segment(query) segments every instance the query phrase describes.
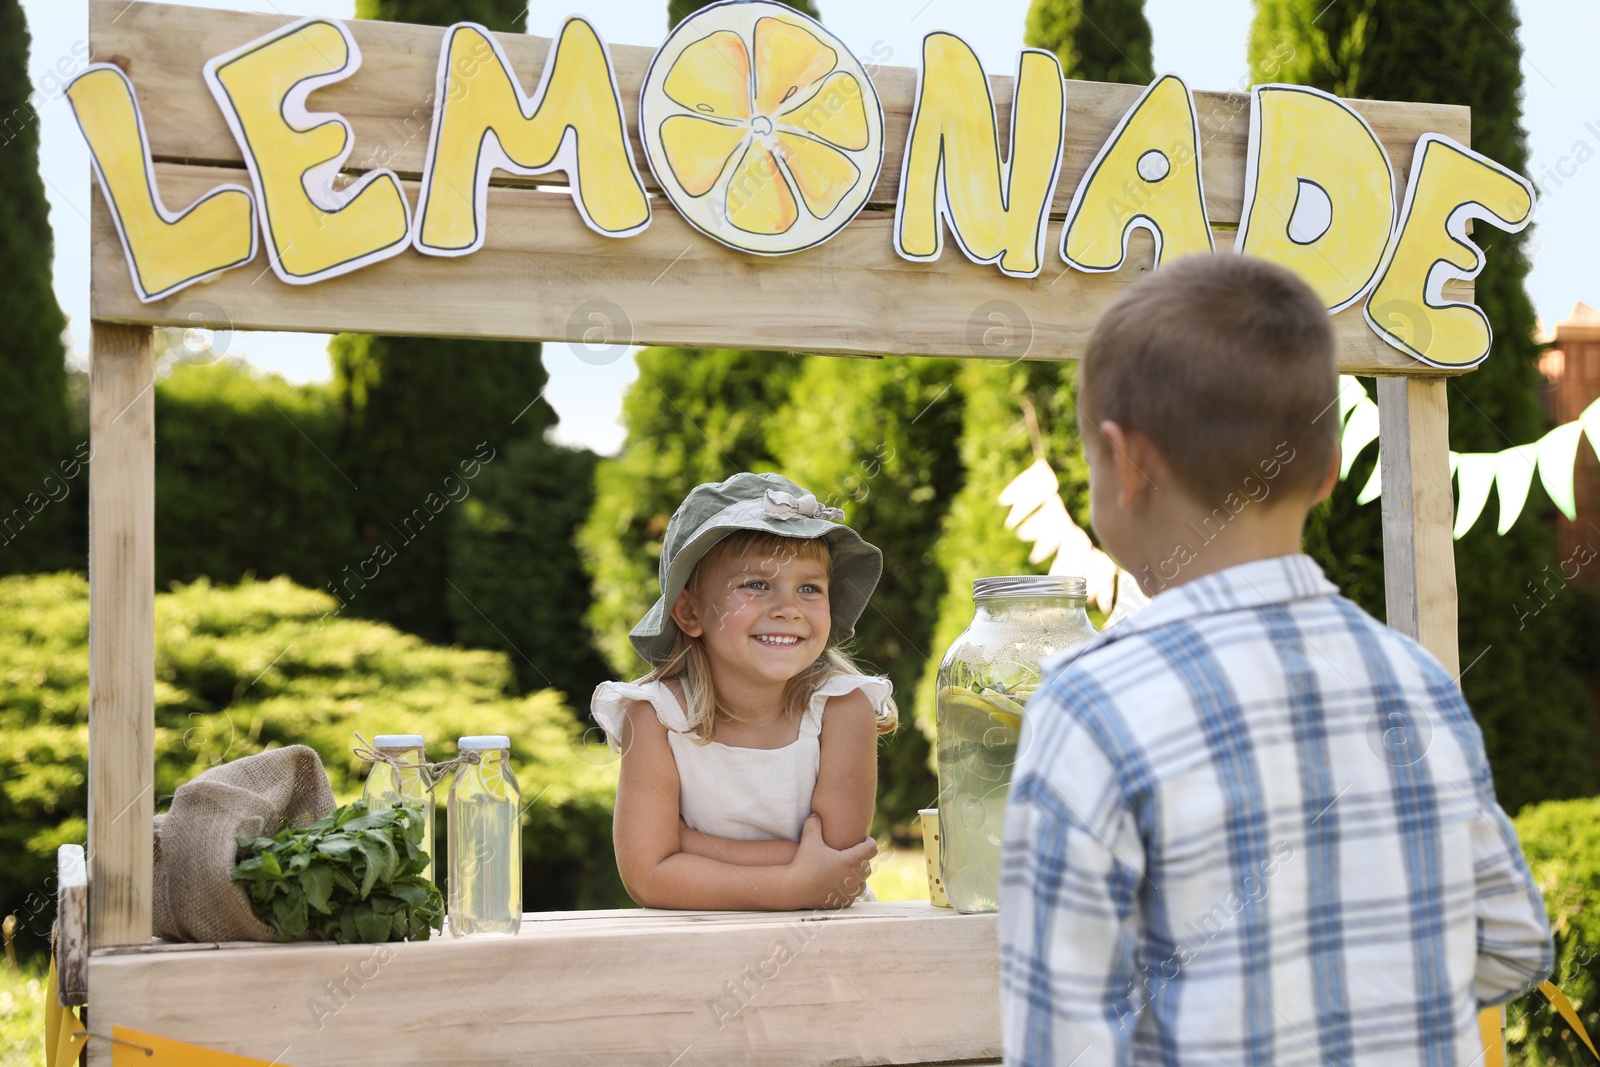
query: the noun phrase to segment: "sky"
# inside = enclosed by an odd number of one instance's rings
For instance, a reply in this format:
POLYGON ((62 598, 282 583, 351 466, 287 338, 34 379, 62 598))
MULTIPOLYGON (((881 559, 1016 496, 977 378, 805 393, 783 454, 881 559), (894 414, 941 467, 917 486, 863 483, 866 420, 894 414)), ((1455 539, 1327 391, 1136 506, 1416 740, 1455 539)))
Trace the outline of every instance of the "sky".
MULTIPOLYGON (((1600 36, 1600 5, 1590 0, 1539 0, 1515 5, 1523 22, 1524 123, 1531 147, 1529 174, 1540 191, 1528 252, 1533 265, 1527 285, 1538 315, 1549 325, 1566 317, 1576 300, 1600 307, 1600 163, 1600 66, 1593 53, 1600 36)), ((89 157, 60 90, 87 62, 86 0, 22 0, 32 36, 30 66, 41 124, 41 165, 56 243, 54 281, 58 299, 67 316, 74 360, 85 360, 89 338, 89 157)), ((818 0, 824 24, 858 55, 877 55, 889 49, 888 65, 916 65, 922 35, 940 29, 965 37, 989 72, 1014 72, 1029 0, 869 0, 818 0)), ((1248 89, 1246 44, 1251 0, 1147 0, 1156 71, 1178 73, 1195 90, 1248 89)), ((622 393, 637 374, 631 350, 546 344, 547 398, 561 419, 551 438, 613 455, 624 441, 619 419, 622 393)), ((330 374, 325 336, 239 332, 229 339, 229 352, 295 382, 326 380, 330 374)), ((666 0, 592 0, 581 10, 609 43, 647 45, 659 44, 666 34, 666 0)), ((206 0, 203 6, 303 16, 352 17, 354 0, 224 0, 206 0)), ((551 37, 571 9, 535 2, 528 32, 551 37)))

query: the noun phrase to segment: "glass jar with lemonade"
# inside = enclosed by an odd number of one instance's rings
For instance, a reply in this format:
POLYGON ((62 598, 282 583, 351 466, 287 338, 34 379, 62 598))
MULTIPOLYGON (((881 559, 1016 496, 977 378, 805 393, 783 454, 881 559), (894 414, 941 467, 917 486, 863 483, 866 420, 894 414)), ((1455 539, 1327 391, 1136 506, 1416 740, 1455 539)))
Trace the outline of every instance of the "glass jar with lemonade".
POLYGON ((1069 575, 983 577, 974 582, 974 620, 947 651, 939 669, 936 707, 942 880, 952 906, 962 913, 995 911, 997 904, 1004 810, 1026 702, 1038 685, 1040 660, 1089 640, 1097 634, 1087 615, 1085 579, 1069 575))

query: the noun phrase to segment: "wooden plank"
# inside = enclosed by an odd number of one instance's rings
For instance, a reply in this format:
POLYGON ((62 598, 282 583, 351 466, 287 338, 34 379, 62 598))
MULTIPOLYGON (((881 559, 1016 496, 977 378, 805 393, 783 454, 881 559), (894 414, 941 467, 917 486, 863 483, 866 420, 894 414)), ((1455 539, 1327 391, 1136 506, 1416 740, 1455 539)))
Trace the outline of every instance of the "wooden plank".
MULTIPOLYGON (((925 904, 861 903, 845 911, 684 916, 661 912, 567 914, 563 921, 528 921, 517 938, 449 939, 379 946, 295 945, 236 951, 95 954, 90 961, 96 1028, 120 1025, 296 1067, 449 1064, 460 1067, 507 1063, 660 1067, 667 1064, 741 1065, 929 1063, 997 1059, 1000 1051, 998 954, 995 915, 963 916, 925 904)), ((111 1062, 105 1048, 91 1048, 91 1064, 111 1062)))
POLYGON ((152 931, 152 896, 154 676, 154 418, 152 337, 149 328, 93 322, 90 386, 91 461, 89 506, 90 650, 88 824, 91 901, 91 947, 149 942, 152 931))
POLYGON ((1378 382, 1386 604, 1387 624, 1419 640, 1453 675, 1458 674, 1457 603, 1453 538, 1454 496, 1449 460, 1447 386, 1444 380, 1388 379, 1378 382))
POLYGON ((79 1006, 87 1004, 89 943, 88 890, 86 861, 83 846, 75 844, 59 845, 57 885, 58 904, 52 947, 57 969, 57 989, 53 991, 62 1005, 79 1006))
MULTIPOLYGON (((283 26, 291 16, 222 11, 124 0, 90 0, 90 43, 96 57, 124 64, 138 92, 156 159, 168 161, 243 166, 239 150, 201 81, 203 62, 283 26)), ((442 28, 353 20, 348 23, 364 56, 355 78, 312 94, 312 108, 340 112, 350 123, 357 138, 348 165, 353 171, 388 165, 407 178, 419 177, 425 155, 442 28)), ((1237 225, 1241 210, 1249 109, 1247 93, 1196 91, 1207 205, 1214 224, 1237 225)), ((1142 86, 1072 81, 1067 89, 1067 136, 1053 210, 1058 216, 1066 212, 1075 186, 1112 129, 1141 92, 1142 86)), ((1417 138, 1424 132, 1440 132, 1469 143, 1469 110, 1461 106, 1351 100, 1387 147, 1403 189, 1417 138)), ((867 66, 885 112, 885 161, 871 202, 893 204, 915 95, 918 55, 893 55, 899 66, 867 66)), ((659 42, 609 43, 636 161, 649 189, 657 190, 637 136, 637 109, 643 76, 659 42)), ((500 33, 507 56, 526 90, 538 85, 550 44, 549 38, 500 33)), ((1014 92, 1014 60, 1008 70, 989 73, 1005 140, 1014 92)), ((564 174, 532 180, 565 184, 564 174)))
MULTIPOLYGON (((1128 265, 1117 273, 1087 274, 1053 261, 1036 280, 1008 278, 992 266, 972 264, 953 247, 936 263, 910 263, 894 254, 889 215, 869 212, 818 249, 767 259, 731 251, 699 234, 659 199, 651 229, 624 241, 597 237, 583 225, 567 194, 499 187, 490 191, 485 248, 459 260, 427 257, 411 251, 357 272, 311 286, 284 286, 269 269, 265 254, 215 281, 149 305, 138 302, 103 196, 93 197, 93 314, 100 319, 143 324, 205 325, 222 328, 581 341, 597 326, 613 342, 807 351, 841 355, 939 355, 1010 360, 1079 358, 1101 309, 1149 269, 1153 246, 1142 229, 1133 236, 1128 265)), ((1342 372, 1363 375, 1443 374, 1384 344, 1365 324, 1359 305, 1333 317, 1342 372)), ((160 164, 157 179, 169 203, 190 202, 219 182, 242 180, 239 171, 160 164)), ((1452 299, 1472 299, 1470 286, 1450 285, 1445 290, 1452 299)), ((1232 248, 1233 233, 1217 231, 1219 249, 1232 248)))

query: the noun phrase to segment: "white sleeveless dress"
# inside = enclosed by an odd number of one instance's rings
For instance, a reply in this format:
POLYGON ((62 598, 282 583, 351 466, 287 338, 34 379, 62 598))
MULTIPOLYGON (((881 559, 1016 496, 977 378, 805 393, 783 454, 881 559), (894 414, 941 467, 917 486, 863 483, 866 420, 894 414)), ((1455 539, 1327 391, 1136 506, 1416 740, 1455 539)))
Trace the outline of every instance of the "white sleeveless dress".
POLYGON ((605 682, 596 687, 590 706, 614 751, 618 749, 627 708, 632 700, 647 700, 668 730, 668 740, 680 775, 680 814, 690 828, 706 834, 738 840, 786 839, 797 842, 809 813, 820 764, 819 738, 826 700, 861 689, 879 713, 893 693, 891 680, 880 676, 836 675, 817 687, 802 717, 796 741, 775 750, 727 746, 715 741, 701 745, 691 739, 684 709, 663 680, 645 683, 605 682))

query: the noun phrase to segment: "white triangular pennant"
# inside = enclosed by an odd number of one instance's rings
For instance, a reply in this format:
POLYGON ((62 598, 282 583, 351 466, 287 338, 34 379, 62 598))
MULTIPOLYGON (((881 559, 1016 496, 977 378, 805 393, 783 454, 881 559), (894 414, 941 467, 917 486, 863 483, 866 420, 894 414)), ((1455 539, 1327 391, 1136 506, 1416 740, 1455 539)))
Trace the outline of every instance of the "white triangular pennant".
POLYGON ((1354 463, 1361 451, 1379 436, 1379 410, 1376 404, 1363 394, 1362 398, 1357 401, 1345 426, 1341 441, 1341 480, 1347 478, 1354 463))
POLYGON ((1537 442, 1538 456, 1538 470, 1542 484, 1560 511, 1570 520, 1576 518, 1574 494, 1574 466, 1577 446, 1584 427, 1579 421, 1557 426, 1537 442))
POLYGON ((1523 510, 1537 463, 1538 445, 1534 443, 1507 449, 1497 454, 1495 479, 1500 513, 1497 533, 1504 536, 1523 510))
POLYGON ((1472 526, 1481 514, 1495 480, 1498 463, 1497 453, 1466 453, 1459 456, 1456 472, 1459 490, 1453 538, 1459 540, 1472 526))
POLYGON ((1005 529, 1016 529, 1021 522, 1052 496, 1058 496, 1059 480, 1052 467, 1043 459, 1036 459, 1034 463, 1009 483, 999 494, 998 503, 1011 509, 1004 523, 1005 529))

